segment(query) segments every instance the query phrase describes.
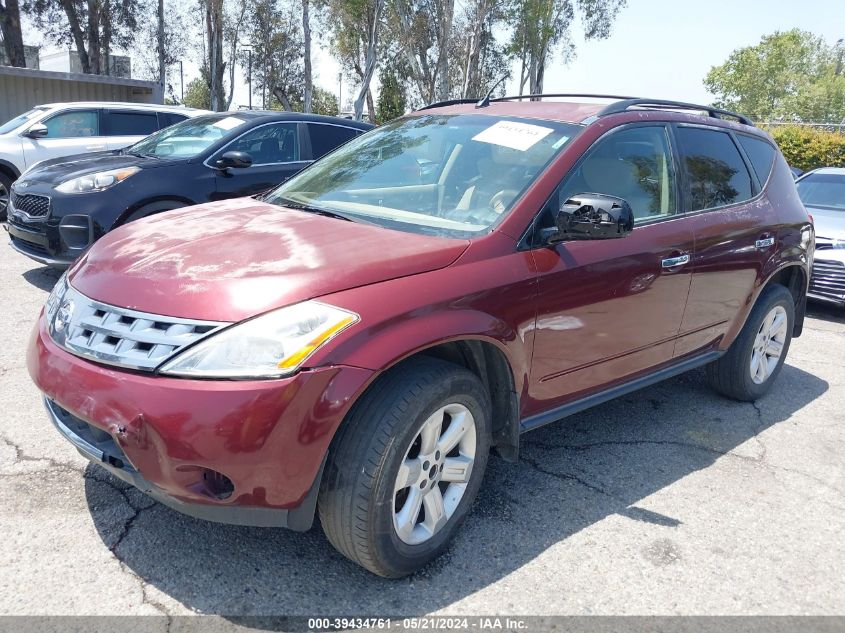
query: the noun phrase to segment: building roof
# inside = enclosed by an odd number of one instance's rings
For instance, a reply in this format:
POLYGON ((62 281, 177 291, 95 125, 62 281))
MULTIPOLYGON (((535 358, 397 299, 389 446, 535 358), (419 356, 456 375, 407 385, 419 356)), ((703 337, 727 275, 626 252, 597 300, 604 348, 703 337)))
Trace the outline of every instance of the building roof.
POLYGON ((158 89, 160 84, 154 81, 146 81, 135 79, 129 79, 111 76, 38 70, 26 68, 0 66, 0 76, 12 76, 36 78, 51 79, 73 82, 106 84, 151 89, 158 89))

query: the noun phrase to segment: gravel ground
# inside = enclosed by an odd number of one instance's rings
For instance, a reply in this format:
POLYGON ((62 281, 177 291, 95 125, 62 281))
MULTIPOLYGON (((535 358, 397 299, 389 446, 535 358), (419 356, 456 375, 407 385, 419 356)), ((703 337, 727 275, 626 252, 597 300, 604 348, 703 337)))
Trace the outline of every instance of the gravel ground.
POLYGON ((0 349, 0 377, 5 413, 0 422, 0 614, 105 614, 338 615, 429 614, 845 614, 845 408, 845 313, 815 305, 802 337, 795 341, 774 391, 754 405, 727 401, 708 391, 699 370, 525 435, 520 463, 491 460, 483 491, 467 524, 447 555, 419 575, 395 582, 376 578, 337 555, 317 528, 305 533, 217 525, 185 517, 155 503, 85 461, 51 426, 25 368, 26 337, 57 275, 4 247, 0 251, 0 314, 10 335, 0 349))

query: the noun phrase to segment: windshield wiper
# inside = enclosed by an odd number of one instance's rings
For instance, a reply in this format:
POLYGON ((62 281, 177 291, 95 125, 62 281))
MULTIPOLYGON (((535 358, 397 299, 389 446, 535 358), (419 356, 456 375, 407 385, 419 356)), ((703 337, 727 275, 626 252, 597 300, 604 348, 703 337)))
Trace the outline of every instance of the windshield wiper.
POLYGON ((354 222, 368 224, 374 224, 355 216, 349 215, 339 212, 309 205, 291 200, 287 198, 279 198, 280 203, 286 207, 328 217, 354 222))

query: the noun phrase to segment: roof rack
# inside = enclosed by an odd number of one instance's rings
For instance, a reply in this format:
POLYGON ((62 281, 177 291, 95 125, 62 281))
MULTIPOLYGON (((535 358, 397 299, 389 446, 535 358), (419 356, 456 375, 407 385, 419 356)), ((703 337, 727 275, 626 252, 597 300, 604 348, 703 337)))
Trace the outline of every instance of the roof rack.
MULTIPOLYGON (((669 100, 638 98, 627 96, 578 93, 550 93, 542 94, 515 95, 490 99, 489 102, 499 102, 530 99, 538 99, 546 97, 561 98, 583 98, 608 99, 613 101, 598 112, 596 117, 625 112, 632 108, 703 111, 711 118, 723 119, 727 117, 735 119, 741 124, 753 126, 753 122, 747 117, 735 112, 710 106, 669 100)), ((452 99, 428 104, 418 110, 423 110, 461 104, 474 104, 479 105, 485 100, 479 101, 475 99, 452 99)))
POLYGON ((604 116, 624 112, 632 108, 646 108, 680 110, 690 110, 706 112, 709 117, 720 119, 727 117, 734 118, 741 124, 753 126, 753 122, 745 116, 731 111, 704 105, 658 99, 627 98, 610 104, 601 110, 597 116, 604 116))
POLYGON ((491 101, 506 101, 513 100, 536 99, 545 97, 566 98, 589 98, 619 100, 631 100, 635 97, 626 96, 599 94, 577 93, 548 93, 544 94, 532 94, 507 96, 491 99, 491 101))

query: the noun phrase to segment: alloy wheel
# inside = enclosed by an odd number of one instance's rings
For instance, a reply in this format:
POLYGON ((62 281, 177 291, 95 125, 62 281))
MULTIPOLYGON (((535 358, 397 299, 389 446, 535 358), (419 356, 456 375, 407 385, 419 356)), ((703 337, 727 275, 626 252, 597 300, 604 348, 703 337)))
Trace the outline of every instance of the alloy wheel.
POLYGON ((782 306, 778 305, 771 309, 762 322, 754 341, 750 363, 751 380, 758 385, 764 383, 776 369, 786 341, 787 335, 788 318, 785 310, 782 306))
POLYGON ((424 421, 405 454, 395 481, 393 516, 394 529, 401 540, 410 545, 417 545, 430 539, 443 529, 457 508, 466 490, 471 477, 477 448, 476 423, 470 411, 462 404, 452 403, 438 409, 424 421))
POLYGON ((9 191, 1 182, 0 185, 0 217, 7 212, 9 201, 10 196, 9 191))

